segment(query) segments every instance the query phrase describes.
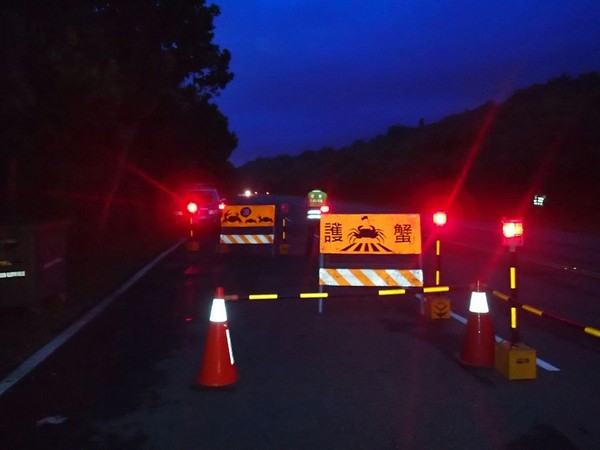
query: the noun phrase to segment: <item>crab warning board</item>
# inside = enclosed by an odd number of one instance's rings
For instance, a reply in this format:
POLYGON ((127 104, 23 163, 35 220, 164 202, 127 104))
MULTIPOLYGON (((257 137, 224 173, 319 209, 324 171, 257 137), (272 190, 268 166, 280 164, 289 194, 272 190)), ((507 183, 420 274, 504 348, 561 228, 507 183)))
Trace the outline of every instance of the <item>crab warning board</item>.
POLYGON ((420 214, 329 214, 320 220, 320 252, 326 254, 368 254, 372 255, 395 254, 421 254, 420 214))
POLYGON ((221 227, 273 227, 275 222, 275 205, 227 205, 223 213, 221 220, 221 227))

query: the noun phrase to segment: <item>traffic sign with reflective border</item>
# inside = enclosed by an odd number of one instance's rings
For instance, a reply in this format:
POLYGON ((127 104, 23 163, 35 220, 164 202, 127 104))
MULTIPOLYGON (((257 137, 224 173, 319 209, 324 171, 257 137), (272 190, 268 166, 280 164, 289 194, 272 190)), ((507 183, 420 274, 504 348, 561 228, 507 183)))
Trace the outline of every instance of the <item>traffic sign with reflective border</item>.
POLYGON ((326 254, 367 254, 371 255, 400 254, 421 254, 421 247, 420 214, 330 214, 321 218, 320 227, 320 252, 326 254))
POLYGON ((221 224, 222 227, 273 227, 275 223, 275 205, 227 205, 222 215, 221 224))

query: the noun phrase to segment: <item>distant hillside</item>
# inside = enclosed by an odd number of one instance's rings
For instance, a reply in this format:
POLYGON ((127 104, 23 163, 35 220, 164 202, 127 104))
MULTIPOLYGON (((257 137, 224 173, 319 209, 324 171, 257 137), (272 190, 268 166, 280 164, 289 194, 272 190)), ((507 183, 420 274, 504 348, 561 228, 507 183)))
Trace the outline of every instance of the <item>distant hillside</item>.
POLYGON ((246 184, 277 192, 303 195, 311 189, 320 188, 328 192, 333 199, 340 198, 396 205, 399 209, 426 212, 440 204, 474 219, 496 219, 506 214, 525 214, 531 220, 545 220, 551 226, 591 228, 600 221, 600 72, 581 75, 575 79, 564 76, 517 91, 502 104, 487 103, 476 109, 447 117, 439 122, 415 128, 391 126, 385 135, 377 136, 367 142, 359 141, 341 148, 324 148, 318 151, 306 151, 299 155, 257 159, 239 168, 240 179, 246 184), (547 195, 547 202, 543 210, 533 211, 532 199, 535 192, 547 195))

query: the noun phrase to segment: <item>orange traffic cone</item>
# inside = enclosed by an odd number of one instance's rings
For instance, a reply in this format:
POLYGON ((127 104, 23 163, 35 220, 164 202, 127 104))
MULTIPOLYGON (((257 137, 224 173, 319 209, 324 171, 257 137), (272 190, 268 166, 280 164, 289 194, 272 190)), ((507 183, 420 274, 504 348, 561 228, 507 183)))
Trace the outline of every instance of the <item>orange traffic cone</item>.
POLYGON ((210 322, 202 365, 195 382, 199 385, 207 387, 223 387, 231 385, 238 381, 238 376, 233 355, 225 305, 224 292, 222 287, 218 287, 211 307, 210 322))
POLYGON ((494 366, 495 360, 495 342, 493 326, 489 314, 489 309, 485 292, 481 292, 478 285, 477 289, 472 293, 470 302, 469 311, 466 328, 466 333, 460 358, 462 363, 469 365, 484 367, 489 367, 494 366))

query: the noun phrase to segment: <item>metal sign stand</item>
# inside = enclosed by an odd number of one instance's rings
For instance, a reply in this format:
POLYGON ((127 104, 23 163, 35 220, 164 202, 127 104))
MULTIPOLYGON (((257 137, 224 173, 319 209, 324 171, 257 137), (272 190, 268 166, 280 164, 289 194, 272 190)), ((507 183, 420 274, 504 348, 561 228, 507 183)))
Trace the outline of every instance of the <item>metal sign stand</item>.
MULTIPOLYGON (((322 315, 324 307, 323 299, 321 296, 318 301, 318 313, 322 315)), ((324 254, 319 251, 319 269, 320 269, 325 266, 324 265, 324 254)), ((319 288, 318 292, 322 293, 324 292, 323 287, 324 286, 319 283, 319 288)))

